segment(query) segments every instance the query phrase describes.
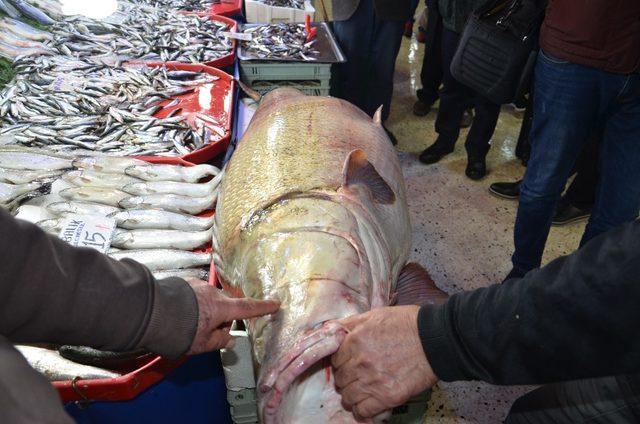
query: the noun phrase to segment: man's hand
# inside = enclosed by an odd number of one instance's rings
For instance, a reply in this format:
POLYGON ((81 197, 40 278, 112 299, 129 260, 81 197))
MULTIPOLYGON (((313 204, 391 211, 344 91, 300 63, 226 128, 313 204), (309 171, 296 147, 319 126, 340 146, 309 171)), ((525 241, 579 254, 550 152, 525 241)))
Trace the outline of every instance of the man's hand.
POLYGON ((338 351, 332 357, 332 364, 335 369, 335 383, 342 396, 343 405, 359 418, 371 418, 387 410, 404 403, 413 396, 433 386, 437 381, 437 377, 432 370, 425 356, 419 336, 417 325, 418 306, 398 306, 375 309, 366 313, 345 318, 338 321, 350 331, 338 351))
POLYGON ((186 279, 196 295, 198 307, 198 327, 192 344, 187 354, 192 355, 233 346, 234 340, 229 333, 231 322, 235 320, 246 319, 274 313, 279 309, 279 302, 271 300, 259 300, 247 298, 241 299, 228 297, 220 290, 204 281, 193 279, 186 279))

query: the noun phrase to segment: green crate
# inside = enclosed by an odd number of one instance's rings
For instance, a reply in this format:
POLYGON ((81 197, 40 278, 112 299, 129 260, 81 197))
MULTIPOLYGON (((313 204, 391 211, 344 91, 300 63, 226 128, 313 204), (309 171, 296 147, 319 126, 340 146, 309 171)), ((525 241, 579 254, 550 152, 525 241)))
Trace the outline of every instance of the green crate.
POLYGON ((244 61, 240 61, 240 65, 241 77, 243 81, 250 84, 256 81, 289 81, 312 80, 329 80, 331 76, 331 64, 325 63, 278 62, 244 61))
POLYGON ((297 89, 308 95, 319 96, 329 96, 330 85, 328 80, 322 81, 312 80, 314 81, 256 81, 251 87, 262 95, 277 88, 284 87, 289 87, 297 89))

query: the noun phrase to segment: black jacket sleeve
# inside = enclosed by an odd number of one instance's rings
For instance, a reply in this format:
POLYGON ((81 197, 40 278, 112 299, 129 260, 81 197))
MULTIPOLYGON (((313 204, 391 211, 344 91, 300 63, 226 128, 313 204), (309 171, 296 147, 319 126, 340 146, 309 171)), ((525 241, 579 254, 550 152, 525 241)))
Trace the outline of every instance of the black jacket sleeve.
POLYGON ((535 384, 628 373, 640 371, 640 339, 637 335, 640 318, 640 222, 636 221, 597 237, 571 255, 557 259, 543 268, 528 273, 524 278, 453 296, 441 306, 423 306, 419 312, 418 325, 425 353, 436 374, 441 380, 482 380, 496 384, 535 384))
POLYGON ((14 218, 0 209, 0 255, 2 262, 0 269, 0 334, 15 343, 57 343, 87 345, 106 350, 128 350, 141 347, 168 357, 177 357, 188 350, 196 332, 198 316, 195 294, 184 280, 176 278, 156 281, 145 267, 133 261, 115 261, 94 250, 74 247, 44 232, 34 225, 14 218))

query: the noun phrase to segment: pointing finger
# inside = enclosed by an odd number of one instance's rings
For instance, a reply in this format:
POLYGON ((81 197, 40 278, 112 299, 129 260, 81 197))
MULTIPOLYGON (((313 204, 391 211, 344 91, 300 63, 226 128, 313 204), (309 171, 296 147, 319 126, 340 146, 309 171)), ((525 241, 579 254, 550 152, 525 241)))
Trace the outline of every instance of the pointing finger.
POLYGON ((225 321, 239 320, 262 316, 274 313, 278 311, 280 306, 280 302, 275 300, 259 300, 248 298, 237 298, 233 299, 228 299, 226 303, 226 309, 223 313, 225 314, 225 321))

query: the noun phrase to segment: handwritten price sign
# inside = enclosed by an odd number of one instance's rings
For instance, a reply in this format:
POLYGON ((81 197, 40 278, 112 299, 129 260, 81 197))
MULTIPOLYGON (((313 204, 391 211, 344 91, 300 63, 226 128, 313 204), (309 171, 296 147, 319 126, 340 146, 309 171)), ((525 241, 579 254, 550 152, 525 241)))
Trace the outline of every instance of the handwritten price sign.
POLYGON ((115 230, 116 224, 114 219, 100 216, 82 215, 69 215, 62 224, 62 228, 59 234, 59 237, 73 246, 93 248, 105 254, 109 250, 113 234, 115 230))

